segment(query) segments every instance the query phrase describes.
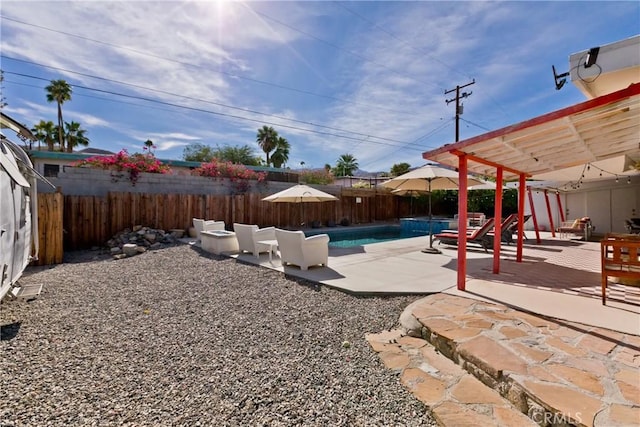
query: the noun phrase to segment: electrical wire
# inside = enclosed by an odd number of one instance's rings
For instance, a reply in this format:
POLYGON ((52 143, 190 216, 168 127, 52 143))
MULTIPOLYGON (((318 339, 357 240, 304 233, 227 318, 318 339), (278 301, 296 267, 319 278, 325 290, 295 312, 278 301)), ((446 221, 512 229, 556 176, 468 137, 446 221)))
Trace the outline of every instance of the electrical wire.
MULTIPOLYGON (((322 125, 310 122, 258 111, 202 99, 178 94, 158 89, 150 88, 135 84, 115 80, 61 68, 37 63, 30 61, 20 60, 2 55, 0 57, 36 65, 43 67, 91 78, 136 88, 167 95, 174 97, 215 105, 248 113, 261 115, 302 124, 323 128, 330 130, 344 132, 354 134, 361 136, 366 136, 382 140, 404 144, 406 142, 383 137, 378 137, 358 132, 340 129, 325 125, 322 125)), ((36 77, 34 76, 7 71, 8 74, 13 74, 20 75, 24 77, 36 77)))
MULTIPOLYGON (((193 111, 221 116, 227 118, 249 121, 257 123, 280 127, 322 135, 335 137, 355 141, 362 142, 362 138, 353 137, 345 135, 294 126, 284 124, 280 123, 276 123, 225 113, 208 110, 202 108, 187 106, 140 96, 126 94, 74 84, 70 84, 71 87, 128 98, 140 100, 147 102, 193 111)), ((48 79, 9 71, 4 71, 5 73, 39 80, 48 81, 48 79)), ((367 143, 396 147, 399 145, 380 141, 368 141, 367 143)), ((358 134, 358 133, 335 128, 331 128, 336 131, 358 134)), ((359 135, 368 137, 379 138, 370 135, 360 134, 359 135)), ((409 147, 409 149, 420 150, 419 148, 413 148, 409 147)))
POLYGON ((135 49, 71 33, 54 29, 8 17, 0 14, 0 18, 20 24, 67 36, 135 53, 139 55, 145 56, 170 62, 192 68, 204 69, 208 72, 213 72, 228 76, 235 79, 239 79, 280 89, 298 93, 342 102, 354 105, 359 105, 376 108, 392 112, 414 116, 418 116, 415 112, 395 110, 380 105, 364 103, 328 95, 320 94, 302 89, 294 88, 287 86, 261 80, 225 71, 208 68, 204 66, 190 63, 135 49))

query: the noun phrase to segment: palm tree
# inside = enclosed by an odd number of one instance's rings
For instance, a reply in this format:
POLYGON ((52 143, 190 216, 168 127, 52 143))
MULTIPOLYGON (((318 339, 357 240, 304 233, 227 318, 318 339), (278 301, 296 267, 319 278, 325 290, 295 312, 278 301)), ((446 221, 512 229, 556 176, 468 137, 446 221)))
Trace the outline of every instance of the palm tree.
POLYGON ((81 128, 81 124, 73 121, 71 122, 65 122, 65 138, 67 143, 66 146, 66 151, 70 154, 73 150, 73 148, 80 145, 85 147, 89 145, 89 139, 85 136, 86 130, 81 128))
POLYGON ((4 88, 2 84, 4 80, 4 71, 0 69, 0 110, 7 106, 6 98, 4 95, 4 88))
POLYGON ((335 176, 352 176, 354 172, 358 169, 358 164, 356 159, 353 155, 349 154, 344 154, 339 157, 335 169, 335 176))
POLYGON ((49 151, 53 151, 54 147, 56 128, 55 124, 51 121, 44 122, 46 121, 42 120, 31 129, 38 142, 40 150, 40 143, 46 144, 49 151))
POLYGON ((271 157, 274 167, 279 168, 287 162, 289 158, 290 145, 286 138, 278 137, 276 143, 275 150, 271 157))
POLYGON ((56 102, 58 110, 58 130, 59 142, 61 151, 64 151, 63 129, 62 104, 67 101, 71 100, 72 88, 65 80, 52 80, 50 84, 45 89, 47 92, 47 102, 56 102))
POLYGON ((274 150, 276 146, 278 138, 278 133, 271 127, 266 125, 259 129, 257 134, 256 141, 259 145, 266 155, 266 165, 270 167, 270 152, 274 150))

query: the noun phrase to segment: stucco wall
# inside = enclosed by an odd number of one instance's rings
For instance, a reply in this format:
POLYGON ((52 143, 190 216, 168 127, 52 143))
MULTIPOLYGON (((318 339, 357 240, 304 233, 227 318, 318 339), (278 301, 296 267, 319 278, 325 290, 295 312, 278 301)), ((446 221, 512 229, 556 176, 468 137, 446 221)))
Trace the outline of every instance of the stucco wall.
MULTIPOLYGON (((568 193, 561 193, 562 207, 567 221, 586 216, 590 217, 597 233, 602 234, 612 232, 625 232, 624 225, 624 219, 640 216, 640 183, 634 182, 627 184, 626 179, 622 179, 617 183, 613 180, 603 181, 584 184, 582 188, 568 193)), ((544 226, 546 230, 550 230, 546 203, 543 191, 537 192, 533 189, 533 198, 538 224, 544 226)), ((549 199, 554 225, 558 226, 560 218, 555 191, 549 191, 549 199)), ((526 229, 533 229, 533 224, 531 220, 526 223, 526 229)), ((530 207, 527 199, 525 210, 526 215, 530 213, 530 207)))
MULTIPOLYGON (((236 184, 227 179, 214 179, 206 177, 185 175, 141 173, 134 186, 130 181, 127 174, 118 175, 109 171, 89 168, 68 167, 59 173, 58 178, 52 177, 47 178, 54 186, 59 187, 64 195, 90 196, 105 196, 110 192, 159 193, 229 195, 238 193, 236 184)), ((248 191, 269 194, 286 189, 296 184, 291 183, 271 181, 260 183, 256 181, 248 181, 250 187, 248 191)), ((313 186, 332 194, 339 194, 341 188, 334 186, 313 186)), ((42 182, 38 182, 38 192, 45 193, 50 193, 56 190, 42 182)))

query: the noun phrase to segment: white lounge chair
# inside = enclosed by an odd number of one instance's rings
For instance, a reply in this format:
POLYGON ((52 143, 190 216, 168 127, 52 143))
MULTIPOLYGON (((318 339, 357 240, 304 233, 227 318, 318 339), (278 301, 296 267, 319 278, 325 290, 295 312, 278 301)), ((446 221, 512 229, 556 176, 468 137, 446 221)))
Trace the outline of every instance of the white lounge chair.
POLYGON ((196 231, 197 236, 196 237, 197 241, 201 241, 201 231, 218 231, 225 230, 225 221, 206 220, 197 218, 193 218, 193 226, 196 231))
POLYGON ((266 227, 261 229, 256 225, 234 223, 234 229, 238 241, 240 253, 245 252, 249 252, 258 257, 261 252, 270 252, 272 248, 275 249, 274 246, 268 244, 258 243, 261 241, 275 241, 276 239, 274 227, 266 227))
POLYGON ((303 231, 289 231, 276 229, 275 232, 283 266, 287 264, 292 264, 297 265, 303 270, 307 270, 309 266, 319 265, 328 266, 328 244, 330 239, 327 234, 322 234, 306 237, 303 231))

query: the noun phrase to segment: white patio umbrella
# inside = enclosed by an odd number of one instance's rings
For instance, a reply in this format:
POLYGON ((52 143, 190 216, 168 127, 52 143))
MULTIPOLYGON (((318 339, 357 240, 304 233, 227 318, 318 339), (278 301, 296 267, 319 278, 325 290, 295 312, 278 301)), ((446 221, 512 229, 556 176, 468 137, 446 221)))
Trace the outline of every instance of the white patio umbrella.
MULTIPOLYGON (((451 190, 458 189, 459 175, 456 171, 433 164, 428 164, 387 181, 380 185, 393 190, 403 190, 426 191, 429 195, 429 233, 430 237, 429 248, 424 249, 423 252, 428 253, 440 253, 439 249, 433 248, 432 217, 431 190, 451 190)), ((484 184, 479 180, 468 176, 467 181, 467 186, 484 184)))
POLYGON ((395 190, 392 190, 391 193, 395 195, 401 196, 410 197, 410 212, 412 216, 413 214, 413 199, 425 194, 429 193, 425 190, 412 190, 399 189, 395 190))
POLYGON ((301 203, 301 220, 303 226, 304 224, 303 219, 303 202, 320 202, 338 200, 338 198, 330 194, 306 185, 299 184, 261 199, 264 201, 272 202, 301 203))

